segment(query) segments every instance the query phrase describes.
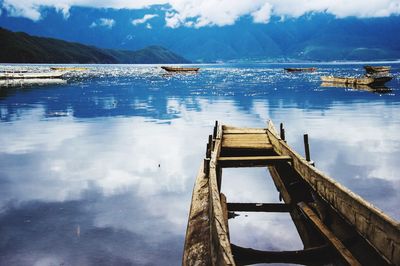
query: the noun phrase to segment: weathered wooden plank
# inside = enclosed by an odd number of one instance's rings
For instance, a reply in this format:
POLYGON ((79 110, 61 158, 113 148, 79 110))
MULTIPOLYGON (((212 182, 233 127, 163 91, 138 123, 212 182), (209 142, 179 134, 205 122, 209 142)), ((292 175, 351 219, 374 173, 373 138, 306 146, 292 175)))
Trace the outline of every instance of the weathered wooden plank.
POLYGON ((223 127, 224 135, 231 134, 264 134, 266 133, 266 129, 254 128, 243 128, 228 126, 224 125, 223 127))
POLYGON ((234 142, 239 143, 243 142, 248 143, 262 143, 269 144, 268 140, 262 139, 253 139, 231 138, 224 138, 223 143, 228 142, 234 142))
POLYGON ((236 134, 224 134, 223 136, 223 140, 229 140, 248 141, 262 141, 269 142, 266 132, 265 132, 261 134, 254 134, 250 133, 244 134, 240 133, 236 134))
POLYGON ((292 208, 291 206, 287 204, 277 203, 227 203, 227 207, 229 211, 248 212, 290 212, 292 208))
POLYGON ((329 229, 319 218, 310 207, 309 208, 305 202, 299 202, 298 205, 303 213, 314 225, 318 230, 325 238, 334 248, 343 260, 347 265, 358 266, 362 266, 358 261, 352 254, 343 244, 329 229))
POLYGON ((270 144, 261 142, 250 142, 232 141, 223 141, 222 145, 224 149, 225 148, 231 148, 250 149, 268 150, 272 150, 273 148, 274 147, 270 144))
POLYGON ((222 127, 220 126, 217 131, 214 148, 211 154, 210 168, 209 172, 210 212, 211 225, 210 227, 211 249, 211 265, 235 265, 230 244, 227 225, 227 219, 225 222, 225 217, 223 213, 223 209, 221 203, 220 193, 218 185, 217 176, 218 166, 217 164, 222 145, 222 127))
POLYGON ((221 167, 226 167, 224 168, 231 167, 262 167, 272 165, 277 163, 286 162, 291 160, 291 156, 246 156, 244 157, 219 157, 218 159, 218 163, 219 163, 221 167))
POLYGON ((224 139, 222 142, 224 146, 231 143, 231 145, 236 145, 245 144, 249 145, 253 144, 257 145, 261 144, 268 145, 268 144, 270 145, 267 141, 263 140, 255 140, 237 139, 224 139))
POLYGON ((390 263, 396 265, 400 265, 400 256, 394 252, 400 250, 400 233, 399 224, 394 220, 365 200, 329 177, 311 165, 301 156, 294 151, 283 141, 277 135, 276 130, 270 120, 269 123, 267 133, 276 152, 281 155, 287 155, 293 158, 293 167, 314 190, 346 219, 346 221, 353 225, 359 234, 365 238, 377 251, 385 259, 390 263))
POLYGON ((208 178, 204 173, 203 169, 204 165, 202 164, 195 182, 190 209, 186 234, 184 247, 184 251, 182 264, 186 266, 197 265, 210 265, 211 261, 210 246, 210 233, 209 235, 210 228, 209 205, 209 193, 208 178))

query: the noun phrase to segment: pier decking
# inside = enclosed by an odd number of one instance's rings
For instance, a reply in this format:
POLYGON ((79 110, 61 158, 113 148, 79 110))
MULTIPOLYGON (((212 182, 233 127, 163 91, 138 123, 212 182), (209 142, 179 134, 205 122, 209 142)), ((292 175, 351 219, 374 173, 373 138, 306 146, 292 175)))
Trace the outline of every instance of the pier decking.
POLYGON ((228 127, 216 124, 213 134, 209 136, 205 157, 195 182, 187 228, 183 259, 183 265, 244 265, 262 263, 290 263, 310 265, 317 265, 328 263, 335 265, 400 265, 400 227, 398 223, 349 190, 315 168, 310 160, 307 135, 305 135, 306 158, 302 157, 290 148, 285 141, 283 125, 281 125, 279 136, 271 121, 265 129, 228 127), (230 213, 243 211, 250 212, 285 212, 289 213, 303 243, 305 249, 299 250, 275 251, 264 251, 238 246, 230 242, 228 219, 230 213), (284 203, 262 203, 256 202, 230 203, 221 190, 223 168, 262 167, 267 168, 284 203))

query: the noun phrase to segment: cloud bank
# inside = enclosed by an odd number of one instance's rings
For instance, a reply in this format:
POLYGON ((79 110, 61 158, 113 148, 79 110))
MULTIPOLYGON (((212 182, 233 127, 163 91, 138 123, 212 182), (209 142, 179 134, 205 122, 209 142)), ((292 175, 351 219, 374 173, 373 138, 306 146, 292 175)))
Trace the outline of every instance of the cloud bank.
POLYGON ((59 11, 66 17, 68 17, 70 7, 75 6, 99 8, 128 9, 141 9, 150 7, 153 5, 163 5, 167 6, 165 16, 166 26, 174 28, 182 26, 195 27, 232 25, 240 18, 244 16, 248 16, 252 17, 255 23, 268 23, 271 16, 286 17, 291 17, 295 18, 311 12, 326 12, 340 18, 351 16, 363 18, 372 17, 383 17, 400 14, 400 0, 354 0, 350 2, 345 0, 256 0, 242 1, 220 0, 138 0, 136 1, 126 0, 23 0, 3 0, 2 7, 7 10, 9 15, 14 16, 20 16, 35 20, 41 19, 41 9, 47 7, 52 7, 59 11))

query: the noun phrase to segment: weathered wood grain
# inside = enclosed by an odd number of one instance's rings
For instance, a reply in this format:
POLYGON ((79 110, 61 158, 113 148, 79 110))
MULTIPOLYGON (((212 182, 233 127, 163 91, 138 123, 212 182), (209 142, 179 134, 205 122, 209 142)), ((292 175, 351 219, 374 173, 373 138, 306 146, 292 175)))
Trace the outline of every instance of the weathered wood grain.
POLYGON ((211 251, 211 261, 212 265, 236 265, 232 253, 228 234, 227 223, 223 211, 218 183, 217 171, 219 170, 217 164, 222 145, 222 128, 220 125, 217 132, 214 148, 211 154, 209 177, 209 188, 210 194, 209 194, 211 226, 210 227, 211 251))
POLYGON ((361 266, 361 265, 348 249, 344 245, 324 224, 314 212, 314 211, 303 202, 297 204, 302 211, 305 216, 309 219, 330 244, 335 249, 346 265, 353 266, 361 266))
POLYGON ((205 265, 210 265, 211 261, 210 242, 209 235, 210 228, 209 205, 209 189, 208 178, 204 173, 203 169, 204 165, 202 164, 195 182, 192 197, 185 240, 183 259, 182 263, 184 266, 205 265))
POLYGON ((226 167, 224 168, 231 167, 235 168, 240 167, 264 167, 270 165, 271 165, 282 162, 286 162, 291 160, 291 156, 244 156, 240 157, 219 157, 218 159, 218 163, 219 163, 221 167, 226 167))
POLYGON ((293 160, 293 167, 315 191, 344 217, 348 222, 354 226, 358 233, 362 236, 386 259, 389 264, 400 265, 400 224, 365 200, 323 173, 314 167, 302 157, 290 148, 284 141, 279 138, 271 121, 270 120, 268 127, 267 133, 275 151, 282 156, 291 156, 293 160))

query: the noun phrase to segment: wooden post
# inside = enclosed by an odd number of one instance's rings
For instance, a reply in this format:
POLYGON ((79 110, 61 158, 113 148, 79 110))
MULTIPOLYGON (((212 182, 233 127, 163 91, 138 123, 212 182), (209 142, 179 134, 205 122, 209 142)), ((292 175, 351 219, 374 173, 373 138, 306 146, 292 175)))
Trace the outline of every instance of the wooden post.
POLYGON ((209 135, 209 137, 207 146, 208 150, 207 148, 206 158, 211 158, 211 152, 213 148, 213 146, 212 135, 209 135))
POLYGON ((204 161, 204 166, 203 171, 204 169, 204 175, 205 173, 206 177, 208 177, 210 165, 210 158, 205 158, 204 161))
POLYGON ((304 134, 304 140, 305 156, 307 161, 309 162, 311 161, 310 156, 309 143, 308 138, 308 134, 304 134))
POLYGON ((280 123, 280 138, 285 141, 285 130, 283 126, 283 123, 280 123))
POLYGON ((218 123, 218 121, 215 121, 215 124, 213 132, 213 139, 215 139, 217 135, 218 123))
POLYGON ((218 166, 217 166, 216 170, 217 176, 217 181, 218 189, 219 193, 221 191, 222 181, 222 167, 218 166))

